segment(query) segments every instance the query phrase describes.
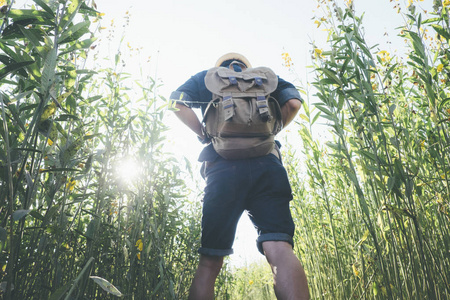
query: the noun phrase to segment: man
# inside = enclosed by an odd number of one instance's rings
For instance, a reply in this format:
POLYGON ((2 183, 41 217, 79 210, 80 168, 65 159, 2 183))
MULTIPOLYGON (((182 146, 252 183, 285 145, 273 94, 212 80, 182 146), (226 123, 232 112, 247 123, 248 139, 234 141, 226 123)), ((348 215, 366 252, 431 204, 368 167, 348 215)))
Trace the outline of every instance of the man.
MULTIPOLYGON (((203 162, 202 174, 206 180, 205 194, 203 201, 202 233, 199 264, 191 286, 189 299, 214 299, 214 284, 223 264, 224 256, 232 254, 232 246, 238 221, 243 211, 247 211, 251 220, 258 232, 257 248, 265 256, 272 269, 275 293, 278 299, 309 299, 309 295, 306 277, 302 267, 293 250, 294 225, 289 208, 289 203, 292 198, 291 190, 287 175, 277 151, 264 156, 237 160, 227 160, 218 155, 211 143, 204 148, 198 160, 203 162)), ((213 94, 206 88, 205 79, 207 71, 202 71, 192 77, 171 95, 171 99, 176 101, 176 116, 195 133, 201 142, 208 143, 208 139, 205 135, 200 121, 192 108, 201 108, 203 114, 213 94)), ((302 100, 298 92, 292 84, 278 78, 278 86, 271 96, 277 100, 281 108, 282 121, 285 128, 292 121, 301 107, 302 100)), ((250 62, 242 55, 235 53, 227 53, 217 61, 216 66, 229 67, 231 62, 235 72, 242 71, 241 67, 251 68, 250 62), (241 64, 232 63, 236 61, 241 64)))

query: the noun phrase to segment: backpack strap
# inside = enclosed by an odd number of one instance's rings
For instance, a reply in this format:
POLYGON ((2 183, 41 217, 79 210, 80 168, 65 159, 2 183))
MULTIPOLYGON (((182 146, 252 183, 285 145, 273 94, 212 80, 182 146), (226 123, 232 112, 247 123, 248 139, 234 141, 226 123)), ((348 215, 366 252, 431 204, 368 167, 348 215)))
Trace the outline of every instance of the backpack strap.
POLYGON ((223 94, 223 98, 222 102, 224 111, 224 116, 226 121, 227 120, 231 119, 234 115, 234 103, 232 97, 232 93, 230 92, 224 92, 223 94))
POLYGON ((257 97, 256 102, 259 113, 262 119, 266 122, 270 120, 270 117, 268 103, 266 96, 265 97, 264 93, 257 93, 257 97))

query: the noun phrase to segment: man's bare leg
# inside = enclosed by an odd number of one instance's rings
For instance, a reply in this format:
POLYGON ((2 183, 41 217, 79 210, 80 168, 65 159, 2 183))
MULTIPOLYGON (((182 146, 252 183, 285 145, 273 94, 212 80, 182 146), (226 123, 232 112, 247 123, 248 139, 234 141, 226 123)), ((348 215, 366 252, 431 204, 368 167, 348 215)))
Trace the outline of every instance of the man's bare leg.
POLYGON ((271 266, 273 274, 275 292, 277 299, 288 300, 305 300, 309 299, 309 292, 305 273, 298 259, 294 253, 292 247, 289 243, 281 241, 269 241, 263 242, 262 246, 267 260, 271 266))
POLYGON ((214 287, 215 281, 222 267, 223 263, 223 257, 217 256, 212 256, 200 255, 200 261, 190 289, 189 300, 210 300, 214 299, 214 287))

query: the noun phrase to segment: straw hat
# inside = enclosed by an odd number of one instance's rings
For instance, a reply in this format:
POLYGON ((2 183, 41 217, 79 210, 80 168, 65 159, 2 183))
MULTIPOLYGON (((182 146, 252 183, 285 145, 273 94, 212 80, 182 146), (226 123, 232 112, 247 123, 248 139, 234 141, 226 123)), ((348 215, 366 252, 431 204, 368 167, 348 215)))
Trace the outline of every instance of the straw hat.
POLYGON ((249 61, 243 55, 236 53, 228 53, 224 55, 217 60, 215 67, 220 67, 222 63, 228 60, 235 60, 239 61, 243 63, 249 68, 251 68, 252 67, 249 61))

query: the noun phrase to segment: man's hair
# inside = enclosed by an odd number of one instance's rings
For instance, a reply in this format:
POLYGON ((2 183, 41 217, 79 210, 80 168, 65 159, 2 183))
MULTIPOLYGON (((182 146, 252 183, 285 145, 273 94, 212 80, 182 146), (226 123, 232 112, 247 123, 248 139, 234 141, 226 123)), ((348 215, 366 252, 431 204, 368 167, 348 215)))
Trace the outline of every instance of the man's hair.
POLYGON ((215 66, 217 67, 222 66, 227 66, 233 61, 238 61, 244 64, 247 68, 251 68, 252 67, 250 63, 247 58, 242 55, 238 53, 227 53, 219 58, 217 61, 215 66))
POLYGON ((227 60, 223 62, 220 66, 223 67, 228 67, 233 61, 237 61, 243 64, 247 67, 248 67, 245 63, 240 60, 236 59, 229 59, 231 60, 227 60))

